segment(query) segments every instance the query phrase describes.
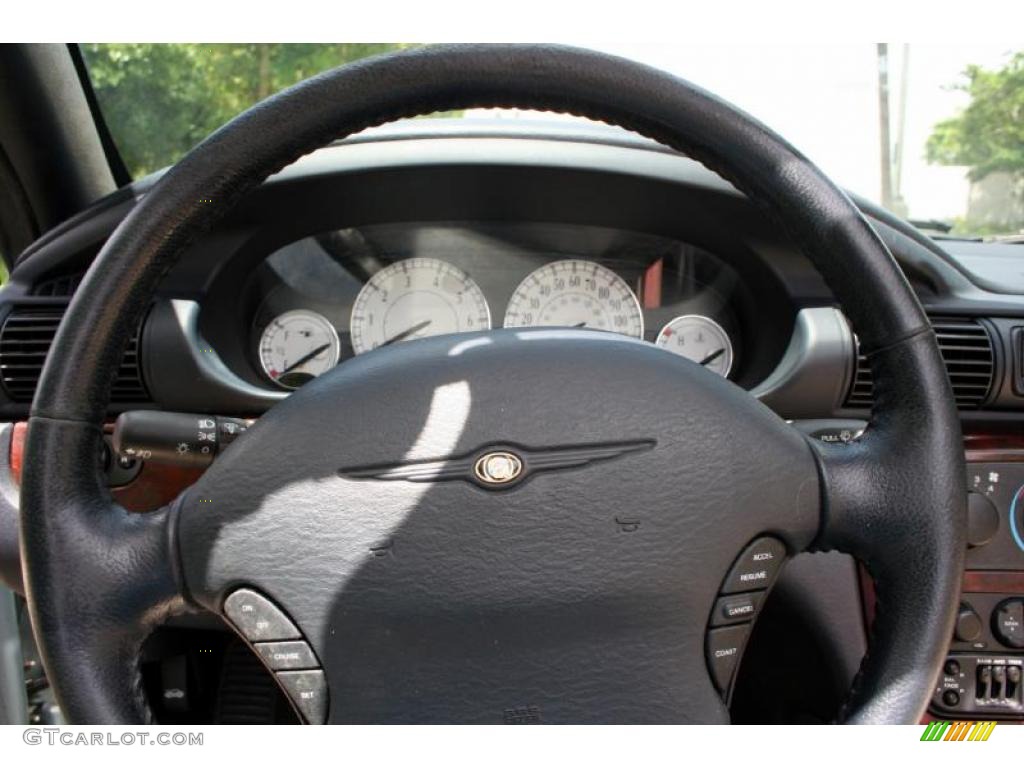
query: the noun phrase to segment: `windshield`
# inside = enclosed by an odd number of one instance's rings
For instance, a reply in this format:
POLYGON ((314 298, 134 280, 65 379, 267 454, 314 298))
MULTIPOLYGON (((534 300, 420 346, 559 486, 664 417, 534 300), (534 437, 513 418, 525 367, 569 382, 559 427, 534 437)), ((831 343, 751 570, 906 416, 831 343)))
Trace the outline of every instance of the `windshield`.
MULTIPOLYGON (((1021 236, 1024 231, 1024 51, 984 45, 937 46, 894 44, 831 46, 707 46, 626 44, 596 47, 677 74, 729 100, 764 121, 822 167, 838 183, 908 219, 935 236, 1021 236)), ((411 45, 406 43, 372 44, 85 44, 81 46, 104 118, 131 173, 138 177, 173 163, 210 132, 258 100, 325 69, 366 56, 411 45)), ((469 117, 493 115, 495 111, 473 110, 447 115, 469 117)), ((502 117, 516 119, 518 113, 501 112, 502 117)))

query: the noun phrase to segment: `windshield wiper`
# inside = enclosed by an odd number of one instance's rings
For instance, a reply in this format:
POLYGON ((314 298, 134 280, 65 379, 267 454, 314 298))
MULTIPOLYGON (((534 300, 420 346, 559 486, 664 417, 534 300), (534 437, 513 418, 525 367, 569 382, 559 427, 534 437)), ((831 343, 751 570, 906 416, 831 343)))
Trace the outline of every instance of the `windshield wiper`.
POLYGON ((934 241, 980 242, 983 242, 984 238, 973 235, 962 235, 950 234, 954 226, 944 221, 934 219, 907 219, 909 223, 928 237, 934 241))
POLYGON ((930 230, 944 234, 949 233, 952 229, 952 225, 948 223, 935 219, 908 219, 908 222, 917 229, 930 230))
POLYGON ((996 242, 1003 244, 1007 244, 1024 245, 1024 233, 1019 233, 1015 234, 1001 235, 991 238, 996 242))

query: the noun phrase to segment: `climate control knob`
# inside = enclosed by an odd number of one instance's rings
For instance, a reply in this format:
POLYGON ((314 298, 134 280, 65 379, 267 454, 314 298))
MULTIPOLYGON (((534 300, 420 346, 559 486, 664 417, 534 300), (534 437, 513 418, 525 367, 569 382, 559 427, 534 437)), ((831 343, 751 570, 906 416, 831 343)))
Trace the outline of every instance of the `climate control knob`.
POLYGON ((983 623, 980 617, 972 607, 966 604, 962 603, 957 617, 954 634, 956 640, 962 642, 973 642, 979 639, 981 635, 983 627, 983 623))
POLYGON ((1000 523, 999 513, 995 505, 983 494, 972 490, 968 495, 968 526, 967 539, 969 547, 979 547, 989 543, 995 536, 998 531, 1000 523))

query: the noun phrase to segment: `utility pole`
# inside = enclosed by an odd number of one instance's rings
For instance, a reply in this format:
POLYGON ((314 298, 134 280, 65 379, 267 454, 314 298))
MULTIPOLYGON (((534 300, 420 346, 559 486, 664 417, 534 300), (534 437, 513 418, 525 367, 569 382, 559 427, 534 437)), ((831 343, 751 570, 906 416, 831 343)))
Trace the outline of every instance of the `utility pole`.
POLYGON ((903 44, 901 53, 898 106, 897 110, 895 136, 892 164, 892 185, 893 211, 904 218, 908 212, 902 189, 903 171, 905 152, 905 134, 910 53, 909 44, 903 44))
POLYGON ((891 208, 893 201, 891 147, 890 132, 889 95, 889 62, 888 45, 884 43, 877 43, 878 87, 880 132, 881 205, 887 209, 891 208))

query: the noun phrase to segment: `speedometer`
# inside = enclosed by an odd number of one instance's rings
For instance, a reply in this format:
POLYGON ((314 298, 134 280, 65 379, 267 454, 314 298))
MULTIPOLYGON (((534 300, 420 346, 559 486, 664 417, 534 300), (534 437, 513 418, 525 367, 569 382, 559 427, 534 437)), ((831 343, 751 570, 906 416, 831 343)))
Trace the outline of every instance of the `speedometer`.
POLYGON ((479 287, 465 272, 446 262, 434 258, 417 257, 396 262, 374 274, 361 290, 353 306, 350 324, 352 347, 357 354, 380 347, 417 338, 460 332, 487 330, 491 328, 490 313, 486 298, 479 287))
POLYGON ((637 298, 627 283, 611 270, 595 262, 572 259, 554 262, 540 267, 525 278, 516 289, 507 306, 504 321, 504 327, 543 326, 564 326, 612 331, 637 338, 643 338, 643 315, 637 298))

